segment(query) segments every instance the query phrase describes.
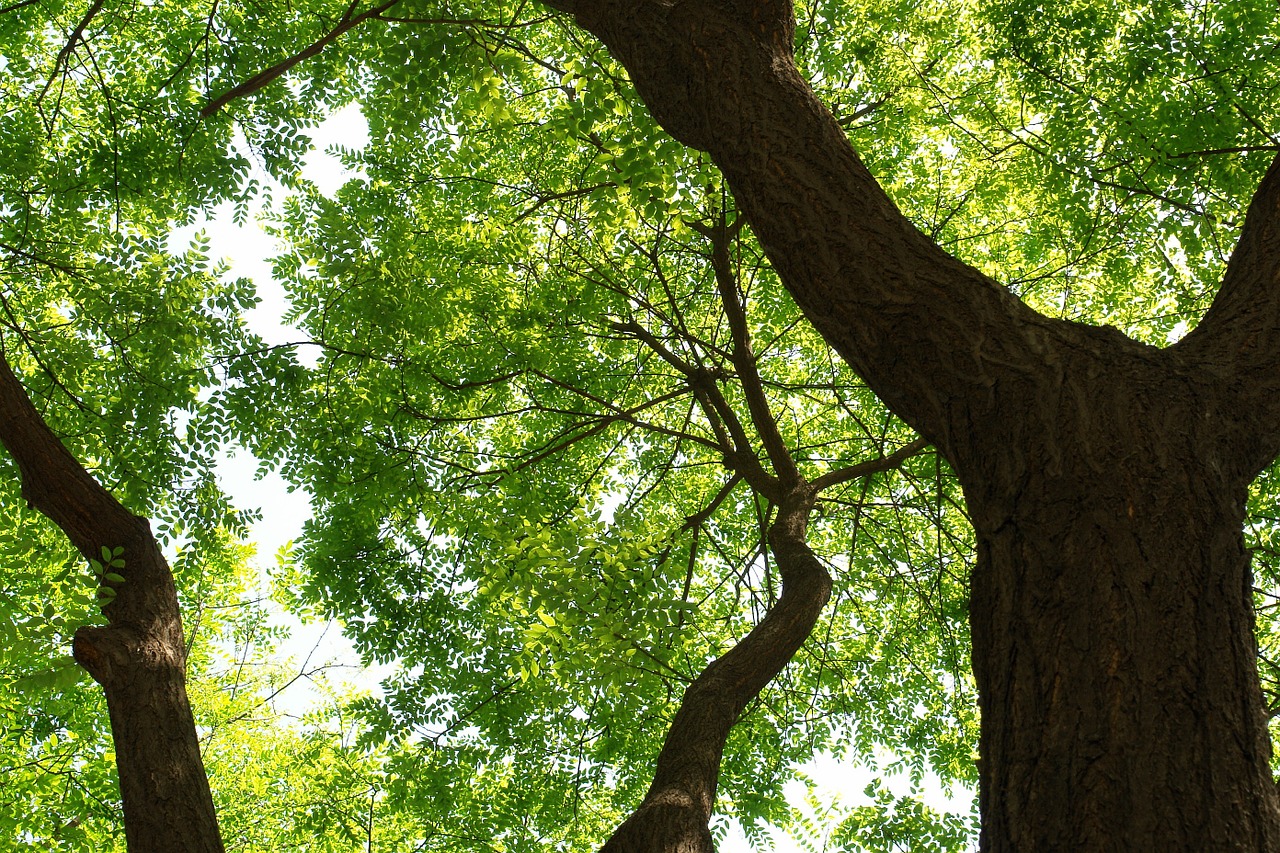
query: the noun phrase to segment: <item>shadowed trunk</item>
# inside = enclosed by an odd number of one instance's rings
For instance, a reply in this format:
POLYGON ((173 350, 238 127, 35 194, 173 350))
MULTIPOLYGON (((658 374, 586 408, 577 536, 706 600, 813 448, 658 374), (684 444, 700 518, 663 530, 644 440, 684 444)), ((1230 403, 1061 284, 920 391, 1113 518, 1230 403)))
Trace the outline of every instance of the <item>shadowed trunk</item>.
POLYGON ((973 451, 985 448, 985 459, 960 468, 977 533, 980 555, 972 580, 973 663, 980 693, 982 850, 989 851, 1161 850, 1272 851, 1280 848, 1270 747, 1257 673, 1248 558, 1241 535, 1248 476, 1229 463, 1217 420, 1206 415, 1222 406, 1221 394, 1205 381, 1180 374, 1166 353, 1099 335, 1095 346, 1083 346, 1065 362, 1061 384, 1043 386, 1038 399, 1019 402, 1036 428, 1014 436, 994 425, 973 438, 973 451))
POLYGON ((73 643, 74 657, 102 687, 108 705, 123 804, 126 840, 130 853, 222 853, 222 844, 185 687, 185 648, 178 601, 172 575, 146 520, 130 513, 96 482, 48 428, 5 360, 0 359, 0 440, 18 464, 25 500, 52 520, 87 559, 103 560, 102 549, 123 548, 124 567, 112 570, 125 578, 112 602, 103 609, 109 625, 78 630, 73 643))

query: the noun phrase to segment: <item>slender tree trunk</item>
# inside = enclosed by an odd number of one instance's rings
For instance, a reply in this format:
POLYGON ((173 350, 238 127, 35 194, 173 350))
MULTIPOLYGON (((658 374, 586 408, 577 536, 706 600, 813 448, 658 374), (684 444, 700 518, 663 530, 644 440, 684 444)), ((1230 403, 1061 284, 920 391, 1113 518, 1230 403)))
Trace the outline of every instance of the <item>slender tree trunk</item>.
POLYGON ((640 807, 618 828, 600 853, 716 853, 708 825, 714 809, 720 764, 729 732, 748 703, 778 674, 807 639, 830 595, 831 577, 805 543, 807 522, 815 494, 807 483, 797 483, 785 497, 769 535, 770 546, 783 579, 783 594, 762 620, 742 641, 708 666, 687 689, 658 759, 653 783, 640 807))
POLYGON ((1269 769, 1270 748, 1256 668, 1248 564, 1241 533, 1246 486, 1280 449, 1280 158, 1258 190, 1218 298, 1199 327, 1178 346, 1162 351, 1136 344, 1114 330, 1066 323, 1039 316, 1002 287, 941 250, 902 217, 853 151, 837 123, 801 78, 790 55, 794 22, 788 0, 544 0, 599 37, 626 69, 657 120, 680 141, 711 153, 783 281, 814 326, 889 406, 943 452, 959 474, 977 533, 980 558, 972 580, 973 657, 981 708, 981 797, 983 851, 1280 851, 1280 800, 1269 769))
POLYGON ((754 440, 713 383, 707 383, 703 374, 655 341, 649 345, 686 375, 710 421, 722 417, 726 464, 759 495, 777 510, 768 532, 768 546, 782 581, 782 596, 745 638, 706 668, 686 690, 657 761, 653 782, 640 807, 613 833, 601 853, 715 853, 708 825, 714 809, 721 761, 729 732, 745 708, 784 667, 808 638, 831 593, 831 576, 807 545, 807 522, 816 498, 824 488, 894 469, 927 446, 920 438, 887 455, 827 472, 810 483, 802 476, 773 416, 754 355, 745 304, 731 262, 730 247, 740 225, 729 226, 723 219, 715 226, 694 225, 711 243, 710 259, 730 335, 730 357, 747 404, 754 440), (762 450, 771 470, 766 470, 759 457, 762 450))
POLYGON ((126 840, 130 853, 168 853, 175 851, 198 853, 221 853, 223 847, 185 685, 185 648, 178 601, 168 566, 155 543, 146 519, 133 517, 131 527, 112 531, 124 545, 126 565, 120 572, 126 579, 117 596, 124 596, 129 585, 150 586, 149 591, 130 591, 149 599, 155 612, 139 622, 113 616, 108 627, 84 627, 76 632, 73 645, 74 657, 102 687, 107 702, 121 791, 126 840))
POLYGON ((221 853, 223 848, 185 686, 185 648, 179 605, 172 575, 146 520, 127 511, 74 459, 44 422, 5 360, 0 358, 0 441, 14 458, 21 473, 23 497, 54 521, 85 558, 103 561, 102 549, 123 548, 124 567, 112 570, 126 579, 116 587, 116 598, 104 608, 108 626, 80 628, 74 639, 74 658, 102 685, 109 711, 123 803, 126 840, 131 853, 221 853))

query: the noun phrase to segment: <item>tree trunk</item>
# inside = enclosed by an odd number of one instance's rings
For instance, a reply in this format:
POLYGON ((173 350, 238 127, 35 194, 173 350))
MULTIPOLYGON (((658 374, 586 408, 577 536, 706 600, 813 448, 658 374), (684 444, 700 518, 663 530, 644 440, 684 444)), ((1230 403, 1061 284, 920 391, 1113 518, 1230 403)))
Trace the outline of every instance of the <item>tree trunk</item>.
POLYGON ((126 566, 119 571, 126 579, 116 598, 124 595, 128 586, 152 583, 151 591, 130 590, 151 600, 156 612, 141 623, 112 616, 109 626, 80 628, 73 642, 74 659, 101 685, 107 702, 122 799, 126 840, 129 853, 222 853, 222 842, 185 685, 185 647, 178 602, 169 569, 153 539, 146 519, 133 517, 133 530, 119 530, 120 541, 125 542, 126 566))
POLYGON ((1067 365, 1061 384, 1009 407, 1022 422, 976 424, 970 455, 958 466, 977 531, 979 553, 971 591, 973 664, 980 694, 982 850, 992 853, 1020 851, 1274 851, 1280 849, 1280 823, 1269 763, 1271 752, 1257 675, 1250 574, 1241 531, 1248 478, 1226 460, 1217 420, 1206 416, 1220 404, 1215 388, 1172 371, 1164 354, 1135 345, 1107 344, 1067 365))
POLYGON ((6 361, 0 357, 0 440, 19 466, 23 495, 31 505, 52 519, 85 558, 107 563, 101 550, 121 548, 124 567, 109 569, 126 580, 112 585, 117 595, 104 609, 108 626, 81 628, 74 637, 74 657, 103 688, 109 712, 123 804, 126 841, 130 853, 221 853, 223 848, 185 686, 186 653, 179 606, 172 575, 146 520, 127 511, 75 460, 44 422, 6 361))
POLYGON ((977 534, 980 558, 972 580, 973 659, 982 714, 980 788, 983 851, 1280 851, 1280 799, 1269 772, 1270 747, 1256 669, 1248 562, 1242 543, 1243 506, 1248 483, 1280 450, 1280 158, 1257 193, 1218 298, 1196 331, 1164 352, 1132 342, 1118 332, 1047 319, 930 241, 896 210, 797 71, 790 51, 794 20, 787 0, 545 0, 599 37, 625 67, 654 116, 674 137, 713 156, 788 290, 815 327, 894 412, 938 447, 958 472, 977 534))

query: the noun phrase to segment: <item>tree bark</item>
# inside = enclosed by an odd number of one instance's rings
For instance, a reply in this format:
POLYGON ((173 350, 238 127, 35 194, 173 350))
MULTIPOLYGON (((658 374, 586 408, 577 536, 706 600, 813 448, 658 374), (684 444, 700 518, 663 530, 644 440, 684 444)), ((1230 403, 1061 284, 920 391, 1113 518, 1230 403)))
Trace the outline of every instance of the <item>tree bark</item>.
POLYGON ((112 570, 125 578, 123 584, 106 584, 117 589, 114 599, 104 607, 108 626, 80 628, 72 644, 75 658, 103 688, 108 705, 123 804, 126 841, 130 853, 221 853, 223 847, 185 686, 185 647, 178 601, 172 575, 146 520, 132 514, 95 481, 49 429, 5 360, 0 358, 0 440, 18 464, 25 500, 52 520, 87 559, 103 561, 102 549, 123 548, 124 567, 112 570))
POLYGON ((981 710, 980 795, 983 851, 1117 850, 1280 850, 1280 799, 1270 775, 1270 745, 1257 675, 1248 562, 1241 532, 1247 484, 1280 448, 1280 167, 1274 165, 1255 198, 1217 303, 1184 344, 1160 352, 1113 331, 1042 317, 979 272, 948 255, 905 220, 862 164, 837 123, 801 78, 791 56, 793 13, 787 0, 550 0, 598 37, 624 66, 657 120, 677 139, 709 153, 721 168, 786 288, 824 337, 898 415, 941 449, 960 477, 978 539, 978 562, 972 581, 973 660, 981 710))
POLYGON ((1280 849, 1276 791, 1269 767, 1271 751, 1257 674, 1249 566, 1241 535, 1247 481, 1216 452, 1222 430, 1208 412, 1220 403, 1218 389, 1171 370, 1161 352, 1108 341, 1067 362, 1062 388, 1045 387, 1031 404, 1049 441, 987 429, 988 470, 964 469, 966 499, 977 522, 978 562, 970 584, 973 660, 981 707, 980 799, 983 851, 1061 850, 1270 851, 1280 849), (1022 470, 1017 480, 1001 480, 993 470, 1022 470))

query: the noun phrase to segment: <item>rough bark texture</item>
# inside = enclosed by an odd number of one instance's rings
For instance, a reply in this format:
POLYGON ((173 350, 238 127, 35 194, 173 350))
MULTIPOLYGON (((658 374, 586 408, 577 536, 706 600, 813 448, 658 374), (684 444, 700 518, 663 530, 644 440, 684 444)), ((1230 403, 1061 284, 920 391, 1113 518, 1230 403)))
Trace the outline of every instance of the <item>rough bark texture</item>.
POLYGON ((1280 850, 1275 787, 1269 771, 1270 750, 1257 675, 1248 559, 1240 535, 1247 481, 1222 458, 1217 388, 1180 373, 1163 353, 1103 337, 1064 355, 1062 380, 1037 387, 1037 397, 1017 403, 1042 436, 992 429, 985 436, 986 466, 969 462, 961 471, 977 530, 980 556, 972 581, 973 662, 980 691, 982 848, 993 851, 1054 850, 1280 850))
MULTIPOLYGON (((1247 485, 1280 450, 1280 167, 1274 164, 1255 199, 1220 294, 1201 326, 1180 345, 1161 351, 1135 343, 1114 330, 1072 324, 1039 316, 998 284, 943 252, 902 217, 857 157, 837 124, 800 77, 790 55, 793 18, 783 0, 554 0, 622 61, 655 117, 680 141, 711 153, 786 286, 813 324, 889 406, 943 451, 960 477, 977 534, 979 557, 972 583, 973 658, 982 714, 980 777, 984 851, 1280 851, 1280 801, 1269 771, 1270 748, 1257 675, 1248 562, 1240 531, 1247 485)), ((683 850, 656 839, 647 850, 683 850)))
POLYGON ((123 547, 124 568, 117 571, 127 580, 118 586, 115 600, 104 608, 108 626, 81 628, 74 637, 74 657, 103 688, 108 705, 122 795, 127 846, 131 853, 220 853, 223 849, 185 687, 185 648, 177 595, 170 570, 151 533, 148 522, 125 509, 74 459, 44 422, 5 360, 0 359, 0 441, 16 461, 21 474, 23 495, 31 505, 52 519, 86 558, 101 559, 101 549, 123 547))

